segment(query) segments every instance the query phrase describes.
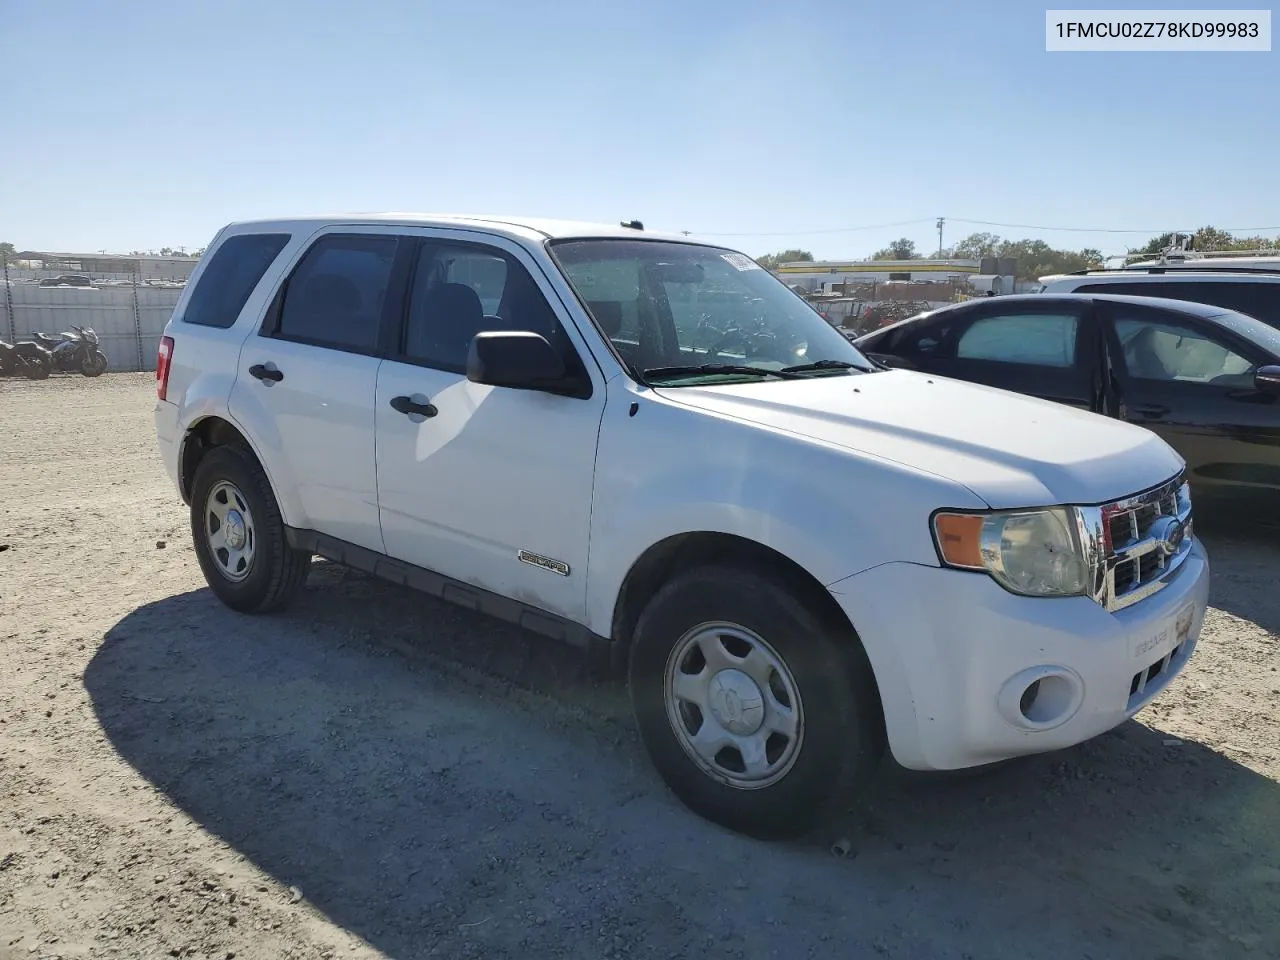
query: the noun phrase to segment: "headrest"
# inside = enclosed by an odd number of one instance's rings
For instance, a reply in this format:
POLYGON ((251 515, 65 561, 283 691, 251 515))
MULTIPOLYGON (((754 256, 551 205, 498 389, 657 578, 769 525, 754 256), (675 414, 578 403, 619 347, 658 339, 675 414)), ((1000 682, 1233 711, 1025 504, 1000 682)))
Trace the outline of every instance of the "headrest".
POLYGON ((423 299, 420 310, 424 313, 442 314, 453 320, 464 319, 478 325, 484 316, 483 307, 479 297, 473 288, 465 284, 455 283, 446 283, 430 289, 423 299))
POLYGON ((598 324, 607 337, 615 337, 621 330, 623 318, 622 303, 615 301, 588 301, 587 305, 598 324))

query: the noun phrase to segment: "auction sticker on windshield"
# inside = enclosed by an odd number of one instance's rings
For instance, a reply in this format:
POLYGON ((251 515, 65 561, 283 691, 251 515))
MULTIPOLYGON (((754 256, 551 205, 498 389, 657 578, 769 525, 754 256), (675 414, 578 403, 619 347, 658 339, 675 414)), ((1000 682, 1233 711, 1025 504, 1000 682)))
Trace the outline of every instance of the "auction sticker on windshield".
POLYGON ((740 253, 727 253, 721 255, 723 259, 738 270, 743 271, 762 269, 754 260, 740 253))

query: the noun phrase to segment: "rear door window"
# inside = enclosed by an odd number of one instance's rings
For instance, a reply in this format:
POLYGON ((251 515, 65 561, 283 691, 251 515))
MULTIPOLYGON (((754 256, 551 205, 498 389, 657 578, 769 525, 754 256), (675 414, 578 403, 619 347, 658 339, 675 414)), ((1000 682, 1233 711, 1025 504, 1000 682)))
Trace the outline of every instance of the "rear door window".
POLYGON ((380 325, 398 244, 396 237, 368 235, 328 235, 317 240, 303 256, 285 286, 274 327, 268 334, 284 339, 352 352, 373 353, 377 349, 380 325))
POLYGON ((958 339, 955 352, 956 360, 979 360, 1069 369, 1075 364, 1079 319, 1075 314, 1065 313, 1013 313, 982 317, 969 326, 958 339))
POLYGON ((1008 301, 995 298, 968 309, 943 311, 941 318, 923 321, 914 336, 920 350, 910 359, 919 369, 1089 409, 1094 408, 1097 367, 1092 349, 1094 324, 1085 300, 1071 303, 1008 301))
POLYGON ((268 268, 291 238, 289 234, 243 234, 227 238, 211 255, 193 290, 181 320, 186 323, 226 329, 234 325, 245 304, 268 268))

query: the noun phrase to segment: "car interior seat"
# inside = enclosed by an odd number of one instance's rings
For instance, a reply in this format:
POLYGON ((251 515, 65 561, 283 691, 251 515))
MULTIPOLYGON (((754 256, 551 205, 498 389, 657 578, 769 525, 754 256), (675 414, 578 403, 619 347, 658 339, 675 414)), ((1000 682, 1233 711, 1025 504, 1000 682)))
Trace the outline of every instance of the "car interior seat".
POLYGON ((484 328, 484 310, 479 297, 471 286, 459 283, 443 283, 430 288, 417 304, 409 326, 406 352, 412 357, 431 360, 461 367, 465 365, 471 339, 484 328))

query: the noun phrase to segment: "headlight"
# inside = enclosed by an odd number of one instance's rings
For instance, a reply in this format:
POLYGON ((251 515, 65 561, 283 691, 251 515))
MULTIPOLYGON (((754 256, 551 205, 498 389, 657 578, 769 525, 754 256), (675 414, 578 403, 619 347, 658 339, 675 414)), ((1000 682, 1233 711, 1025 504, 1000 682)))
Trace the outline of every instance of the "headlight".
POLYGON ((1088 592, 1090 577, 1081 542, 1075 511, 1066 507, 981 514, 939 513, 934 518, 935 540, 943 563, 956 568, 986 571, 1004 587, 1016 594, 1041 597, 1082 595, 1088 592))

